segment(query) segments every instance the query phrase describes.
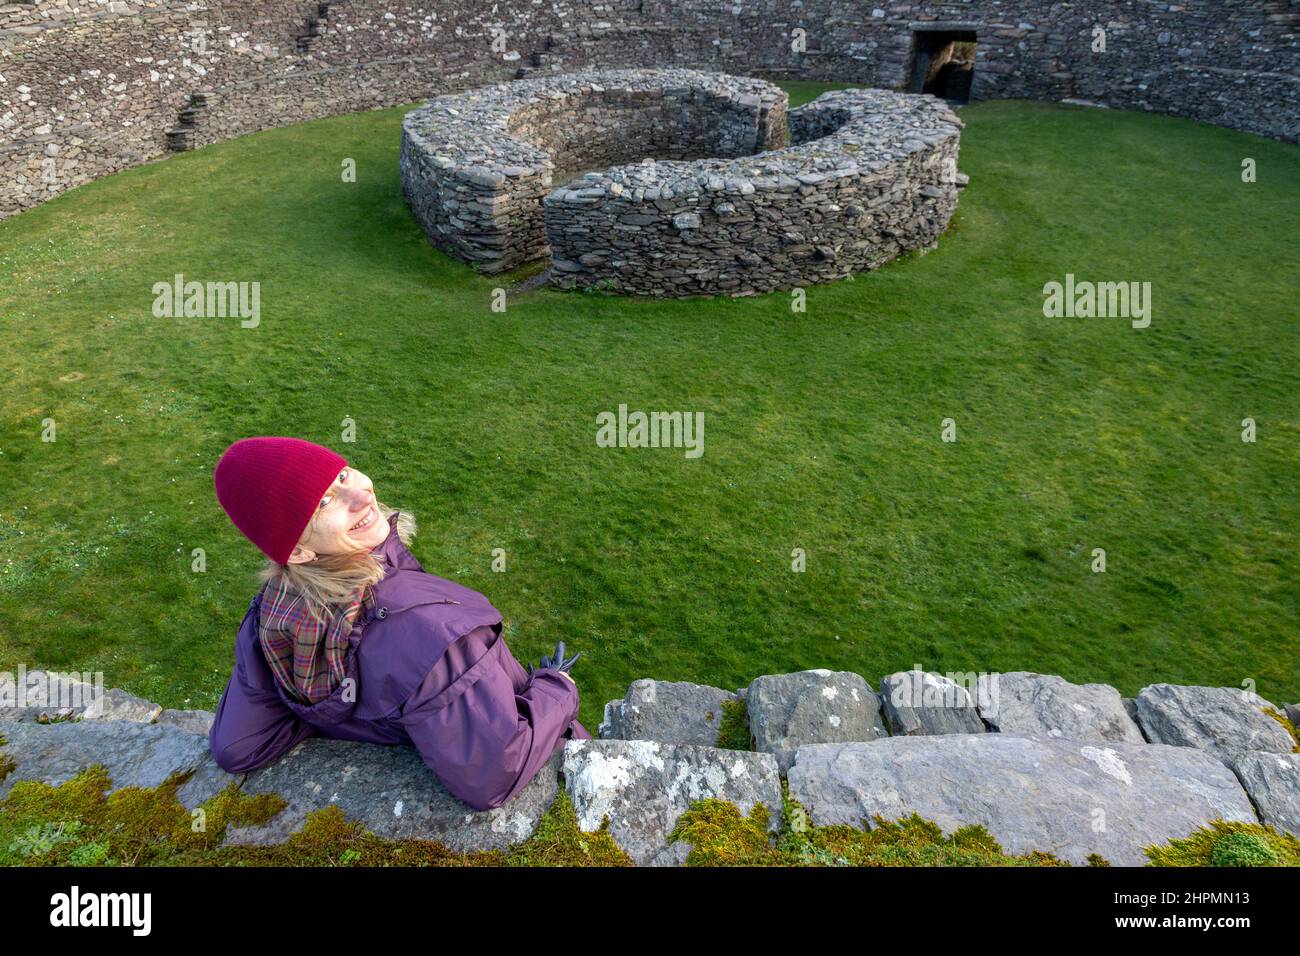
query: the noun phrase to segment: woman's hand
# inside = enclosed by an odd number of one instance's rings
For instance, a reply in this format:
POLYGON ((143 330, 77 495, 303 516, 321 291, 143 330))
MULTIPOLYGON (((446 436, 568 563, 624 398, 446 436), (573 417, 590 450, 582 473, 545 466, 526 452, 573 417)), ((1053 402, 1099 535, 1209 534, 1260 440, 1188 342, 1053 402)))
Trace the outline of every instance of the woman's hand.
MULTIPOLYGON (((576 686, 576 682, 567 671, 557 669, 558 673, 567 678, 576 686)), ((530 662, 526 668, 528 674, 530 675, 534 674, 534 667, 530 662)), ((549 666, 553 667, 553 665, 544 665, 549 666)))

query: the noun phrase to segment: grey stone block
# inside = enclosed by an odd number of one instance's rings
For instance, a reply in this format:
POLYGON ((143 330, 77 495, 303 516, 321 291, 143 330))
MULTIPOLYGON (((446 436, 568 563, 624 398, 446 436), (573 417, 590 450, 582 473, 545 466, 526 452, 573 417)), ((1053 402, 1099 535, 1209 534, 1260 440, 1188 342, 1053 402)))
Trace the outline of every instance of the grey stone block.
POLYGON ((1152 742, 1210 750, 1229 763, 1242 754, 1253 751, 1291 753, 1294 743, 1285 728, 1264 711, 1273 704, 1252 692, 1230 688, 1173 685, 1161 683, 1142 688, 1137 698, 1138 711, 1143 730, 1152 742))
POLYGON ((1257 810, 1260 821, 1284 832, 1300 838, 1300 753, 1249 752, 1236 757, 1233 767, 1241 783, 1257 810))
POLYGON ((273 763, 247 774, 242 789, 247 794, 276 793, 290 802, 288 806, 264 825, 228 829, 225 844, 262 845, 283 843, 303 826, 309 813, 330 806, 339 806, 345 815, 385 839, 417 839, 439 841, 455 852, 477 852, 504 848, 527 839, 558 792, 559 754, 558 750, 529 783, 508 802, 488 811, 477 811, 448 792, 421 759, 416 749, 408 745, 387 746, 313 736, 303 741, 273 763))
POLYGON ((980 674, 977 684, 976 702, 980 715, 991 728, 1001 733, 1023 736, 1043 736, 1073 740, 1103 742, 1107 741, 1141 743, 1144 739, 1137 725, 1129 715, 1117 690, 1105 684, 1072 684, 1057 676, 1023 672, 980 674))
POLYGON ((1009 854, 1048 850, 1077 865, 1096 852, 1115 865, 1138 866, 1147 863, 1142 847, 1186 836, 1215 818, 1256 823, 1255 813, 1235 775, 1212 754, 1189 748, 1130 743, 1091 743, 1042 737, 1018 737, 998 734, 893 737, 872 743, 817 744, 800 747, 788 776, 790 796, 804 805, 813 824, 874 825, 875 814, 892 821, 917 812, 949 833, 965 825, 983 824, 1009 854))
POLYGON ((747 698, 748 720, 756 750, 773 754, 782 773, 788 771, 798 747, 808 743, 875 740, 888 736, 880 716, 880 701, 863 678, 855 673, 815 669, 787 674, 761 676, 750 683, 747 698))
POLYGON ((664 742, 713 746, 716 742, 724 714, 723 703, 737 699, 737 695, 719 688, 687 682, 656 681, 652 679, 639 679, 630 685, 625 698, 607 702, 596 736, 601 739, 643 739, 664 742))
POLYGON ((882 679, 880 687, 880 701, 891 735, 926 735, 956 733, 982 733, 986 729, 966 688, 947 677, 936 673, 911 670, 895 673, 882 679))
POLYGON ((681 744, 668 744, 643 740, 577 740, 565 744, 563 770, 566 788, 572 799, 582 831, 597 831, 608 817, 610 837, 639 865, 681 865, 691 848, 684 840, 669 844, 668 837, 679 818, 696 799, 718 799, 732 801, 745 816, 760 802, 769 810, 768 830, 774 834, 781 823, 782 794, 776 763, 771 755, 681 744))
POLYGON ((0 798, 7 795, 16 782, 35 779, 55 786, 65 782, 96 762, 104 766, 111 780, 110 793, 127 786, 150 788, 162 784, 171 774, 199 770, 210 757, 207 740, 171 726, 124 721, 82 721, 55 724, 17 723, 6 724, 2 730, 7 743, 0 751, 14 758, 17 767, 0 783, 0 798))

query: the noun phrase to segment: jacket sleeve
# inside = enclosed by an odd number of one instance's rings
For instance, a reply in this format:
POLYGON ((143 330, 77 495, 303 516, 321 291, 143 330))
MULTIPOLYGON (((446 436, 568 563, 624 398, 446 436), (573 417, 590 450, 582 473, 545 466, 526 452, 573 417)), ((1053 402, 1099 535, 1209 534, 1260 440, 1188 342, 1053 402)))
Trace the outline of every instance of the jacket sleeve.
POLYGON ((237 642, 235 666, 209 732, 210 749, 216 763, 229 773, 240 773, 254 770, 276 759, 301 741, 318 733, 316 728, 293 713, 280 697, 273 683, 274 677, 266 661, 237 642))
POLYGON ((526 786, 551 756, 580 709, 577 686, 554 668, 537 669, 521 683, 516 680, 521 668, 494 627, 481 626, 451 644, 404 707, 400 721, 427 765, 452 794, 479 811, 500 807, 526 786))

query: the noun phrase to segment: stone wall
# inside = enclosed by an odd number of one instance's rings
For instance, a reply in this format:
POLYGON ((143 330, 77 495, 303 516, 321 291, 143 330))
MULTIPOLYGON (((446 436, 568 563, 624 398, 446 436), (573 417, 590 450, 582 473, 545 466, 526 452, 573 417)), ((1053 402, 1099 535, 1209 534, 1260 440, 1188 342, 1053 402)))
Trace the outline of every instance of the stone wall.
POLYGON ((597 172, 544 198, 545 221, 552 257, 551 281, 563 287, 598 286, 614 292, 661 296, 746 295, 827 281, 878 266, 907 251, 931 247, 955 211, 959 186, 957 162, 960 121, 939 98, 876 90, 832 91, 790 112, 792 146, 730 160, 711 159, 688 163, 639 163, 597 172))
POLYGON ((1143 865, 1143 847, 1182 838, 1215 819, 1265 824, 1300 837, 1300 743, 1282 719, 1300 723, 1300 705, 1275 706, 1250 691, 1153 683, 1128 700, 1111 687, 1027 672, 950 676, 911 670, 885 676, 875 688, 856 673, 816 670, 761 676, 735 691, 685 682, 634 680, 623 698, 607 702, 596 740, 568 740, 509 803, 477 812, 446 792, 410 745, 387 746, 311 737, 252 773, 231 775, 218 768, 207 747, 211 712, 170 710, 124 693, 30 671, 0 687, 0 799, 20 780, 62 784, 93 763, 103 764, 115 789, 158 786, 175 773, 188 775, 177 796, 191 811, 233 783, 246 794, 277 793, 288 805, 266 824, 227 829, 225 845, 282 844, 316 811, 333 805, 381 838, 438 840, 459 853, 504 848, 528 839, 562 786, 572 801, 582 830, 597 831, 608 817, 611 838, 639 865, 676 865, 686 860, 690 844, 668 840, 674 824, 695 799, 730 800, 746 815, 762 802, 773 830, 782 818, 782 780, 814 826, 897 819, 917 812, 950 833, 964 825, 983 824, 1009 853, 1048 851, 1079 865, 1095 852, 1114 865, 1143 865), (18 707, 17 679, 45 694, 18 707))
POLYGON ((546 4, 430 3, 414 0, 43 0, 0 6, 0 216, 10 215, 89 179, 183 148, 316 117, 397 104, 513 78, 519 73, 571 71, 591 66, 679 66, 741 73, 853 82, 898 90, 908 81, 915 27, 947 24, 975 30, 978 45, 973 93, 977 97, 1079 98, 1124 108, 1173 113, 1293 141, 1300 138, 1297 8, 1286 0, 1185 0, 1181 3, 1115 0, 1072 5, 1048 0, 933 2, 814 0, 740 0, 729 6, 694 0, 554 0, 546 4), (1094 51, 1098 26, 1105 31, 1105 52, 1094 51))
POLYGON ((434 245, 492 274, 547 255, 543 197, 551 191, 556 173, 629 162, 650 156, 681 161, 702 156, 744 156, 786 142, 785 93, 764 81, 686 70, 598 70, 525 79, 437 98, 404 118, 400 162, 403 194, 434 245))

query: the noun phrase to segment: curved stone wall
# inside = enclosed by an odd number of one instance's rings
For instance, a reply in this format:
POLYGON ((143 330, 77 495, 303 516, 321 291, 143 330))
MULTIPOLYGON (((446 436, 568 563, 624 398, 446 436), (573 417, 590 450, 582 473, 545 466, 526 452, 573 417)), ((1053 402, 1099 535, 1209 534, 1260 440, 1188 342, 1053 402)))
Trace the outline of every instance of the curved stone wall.
POLYGON ((599 286, 616 292, 659 296, 744 295, 827 281, 883 264, 903 252, 931 245, 947 225, 957 202, 959 130, 963 124, 941 99, 876 90, 831 91, 790 113, 793 146, 751 156, 683 162, 642 162, 587 175, 578 188, 559 189, 544 198, 546 230, 552 257, 551 281, 562 286, 599 286))
POLYGON ((752 154, 787 141, 785 92, 765 81, 685 70, 608 70, 524 80, 437 98, 404 118, 400 159, 401 180, 406 199, 434 245, 488 272, 500 272, 548 254, 542 199, 551 190, 556 172, 603 166, 653 156, 668 159, 752 154))
POLYGON ((420 0, 39 0, 0 5, 0 218, 86 181, 167 153, 301 120, 404 103, 527 75, 606 67, 670 66, 907 89, 921 30, 939 28, 973 33, 977 42, 972 97, 1082 98, 1115 107, 1176 114, 1295 142, 1300 136, 1300 10, 1291 0, 1186 0, 1172 4, 1108 0, 1069 5, 1050 0, 898 0, 877 6, 834 0, 753 0, 725 6, 696 0, 556 0, 540 5, 477 4, 455 0, 433 5, 420 0))

